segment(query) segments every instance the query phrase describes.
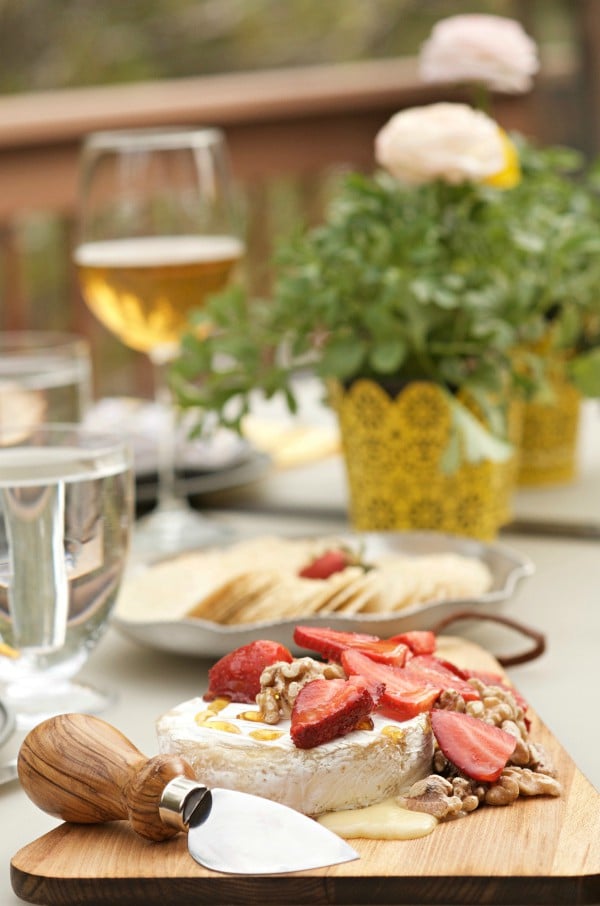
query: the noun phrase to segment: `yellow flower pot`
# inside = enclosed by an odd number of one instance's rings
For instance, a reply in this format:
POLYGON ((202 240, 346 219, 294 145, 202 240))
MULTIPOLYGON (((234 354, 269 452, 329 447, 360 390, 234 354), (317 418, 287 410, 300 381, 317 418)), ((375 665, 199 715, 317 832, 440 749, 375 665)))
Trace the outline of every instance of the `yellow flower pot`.
POLYGON ((519 459, 518 484, 525 486, 541 486, 564 483, 573 480, 576 474, 578 435, 581 405, 581 396, 578 390, 566 380, 556 376, 552 383, 553 397, 550 402, 527 402, 524 407, 523 428, 519 459))
POLYGON ((377 382, 359 379, 347 390, 337 383, 330 386, 330 402, 338 417, 349 488, 351 521, 357 530, 435 530, 487 540, 495 537, 500 526, 507 517, 507 502, 513 473, 507 463, 488 460, 472 463, 464 461, 452 474, 444 471, 443 460, 451 439, 452 413, 447 394, 436 383, 410 382, 393 399, 377 382))

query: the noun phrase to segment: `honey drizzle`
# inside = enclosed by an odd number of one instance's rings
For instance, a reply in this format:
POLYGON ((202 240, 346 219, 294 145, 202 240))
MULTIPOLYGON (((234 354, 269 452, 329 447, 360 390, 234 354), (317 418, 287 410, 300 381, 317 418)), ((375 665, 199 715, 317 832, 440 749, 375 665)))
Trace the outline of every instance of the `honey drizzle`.
POLYGON ((237 715, 238 719, 242 719, 246 721, 264 723, 263 718, 260 711, 245 711, 241 712, 237 715))
POLYGON ((395 742, 400 742, 404 739, 405 733, 403 729, 389 725, 387 725, 381 729, 381 735, 385 735, 395 742))
POLYGON ((264 729, 259 729, 250 731, 248 735, 254 739, 261 741, 272 741, 280 738, 285 734, 281 731, 264 729))
POLYGON ((364 731, 372 731, 374 728, 374 723, 373 719, 369 716, 364 716, 356 725, 354 729, 364 731))
POLYGON ((208 720, 203 723, 203 727, 218 730, 235 734, 240 734, 241 732, 240 728, 230 722, 221 720, 208 720))
POLYGON ((201 726, 206 725, 207 721, 211 720, 229 704, 229 699, 221 697, 222 698, 217 698, 208 704, 206 709, 195 714, 194 719, 197 724, 201 726))

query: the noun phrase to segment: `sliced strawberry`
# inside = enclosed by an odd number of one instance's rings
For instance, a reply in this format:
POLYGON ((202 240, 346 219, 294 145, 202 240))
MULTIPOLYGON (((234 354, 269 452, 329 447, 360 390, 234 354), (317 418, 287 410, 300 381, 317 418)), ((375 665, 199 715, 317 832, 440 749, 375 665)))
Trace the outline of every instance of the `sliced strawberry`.
POLYGON ((367 683, 358 676, 350 680, 336 679, 329 680, 319 679, 307 683, 299 692, 292 709, 290 733, 295 746, 302 749, 308 749, 327 742, 351 732, 373 709, 374 702, 367 683))
POLYGON ((362 676, 367 682, 384 684, 385 688, 381 697, 378 710, 387 716, 400 720, 409 719, 417 714, 431 709, 441 690, 441 686, 427 680, 408 677, 406 668, 400 668, 375 662, 361 652, 353 649, 348 649, 342 653, 342 665, 349 676, 362 676))
POLYGON ((353 682, 358 682, 360 686, 363 682, 367 687, 371 696, 373 704, 371 710, 376 710, 380 704, 386 686, 376 678, 353 674, 348 677, 348 681, 353 682))
POLYGON ((456 676, 464 680, 469 678, 465 670, 448 660, 435 655, 428 654, 414 655, 413 661, 415 665, 429 666, 433 668, 441 668, 452 673, 456 676))
POLYGON ((256 696, 260 691, 260 677, 264 668, 279 661, 291 662, 293 658, 288 649, 281 644, 268 640, 257 640, 234 650, 219 660, 208 672, 209 688, 203 697, 209 701, 219 696, 227 697, 236 702, 250 703, 255 701, 256 696))
POLYGON ((384 690, 378 710, 383 716, 400 721, 409 720, 423 712, 431 710, 440 693, 440 689, 433 687, 409 690, 403 692, 397 691, 384 690))
POLYGON ((433 632, 426 630, 419 631, 414 630, 398 634, 387 640, 390 641, 397 641, 407 645, 412 654, 419 655, 433 654, 436 649, 436 637, 433 632))
POLYGON ((463 713, 439 709, 431 711, 432 728, 439 746, 443 753, 460 771, 473 779, 485 782, 493 782, 499 778, 516 746, 515 737, 497 727, 490 725, 479 719, 463 713))
POLYGON ((460 694, 467 701, 477 700, 480 696, 476 689, 452 669, 450 665, 446 666, 445 662, 428 655, 414 656, 407 664, 403 671, 416 683, 421 682, 427 682, 438 685, 440 689, 448 691, 452 690, 460 694))
POLYGON ((341 549, 334 549, 328 551, 317 557, 302 569, 299 571, 298 575, 304 578, 324 580, 328 578, 335 573, 342 571, 355 560, 348 551, 341 549))
POLYGON ((350 649, 358 650, 376 662, 397 666, 403 666, 409 649, 405 644, 391 640, 383 640, 376 636, 368 634, 348 632, 319 627, 297 626, 294 631, 294 640, 296 644, 320 654, 324 657, 339 663, 343 651, 350 649))

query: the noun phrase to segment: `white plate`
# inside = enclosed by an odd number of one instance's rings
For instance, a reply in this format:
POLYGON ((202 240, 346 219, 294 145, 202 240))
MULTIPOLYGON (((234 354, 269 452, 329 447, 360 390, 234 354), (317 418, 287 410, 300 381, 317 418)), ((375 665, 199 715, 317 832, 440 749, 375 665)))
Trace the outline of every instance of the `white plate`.
POLYGON ((120 632, 134 641, 151 648, 188 656, 219 657, 233 649, 256 639, 265 638, 280 642, 295 652, 293 640, 294 627, 300 623, 327 625, 342 630, 367 632, 383 636, 389 636, 412 629, 427 629, 460 608, 474 608, 483 614, 495 612, 500 604, 512 596, 520 582, 534 573, 533 562, 505 545, 480 542, 439 533, 415 532, 411 533, 385 533, 345 534, 341 540, 354 547, 359 547, 366 560, 390 553, 417 555, 451 553, 477 558, 486 564, 493 576, 490 590, 477 598, 464 598, 413 606, 392 614, 362 614, 347 616, 333 614, 313 615, 306 619, 296 618, 232 626, 226 626, 200 619, 189 619, 141 621, 125 619, 117 610, 113 616, 113 623, 120 632))
MULTIPOLYGON (((272 461, 267 455, 257 452, 253 452, 244 460, 234 465, 217 470, 180 475, 176 476, 176 491, 179 496, 186 496, 193 502, 195 498, 200 498, 205 495, 240 487, 257 481, 265 476, 272 466, 272 461)), ((157 490, 156 475, 150 476, 138 476, 136 483, 136 504, 149 504, 155 502, 157 490)))
MULTIPOLYGON (((135 473, 140 477, 156 475, 158 459, 158 440, 164 430, 172 430, 170 414, 157 402, 127 397, 107 397, 97 402, 86 415, 85 424, 98 430, 117 431, 126 435, 133 449, 135 473)), ((248 442, 234 432, 223 428, 217 429, 211 437, 206 439, 190 439, 189 434, 191 423, 185 419, 177 425, 176 452, 177 469, 205 473, 217 472, 238 466, 248 460, 254 451, 248 442)))

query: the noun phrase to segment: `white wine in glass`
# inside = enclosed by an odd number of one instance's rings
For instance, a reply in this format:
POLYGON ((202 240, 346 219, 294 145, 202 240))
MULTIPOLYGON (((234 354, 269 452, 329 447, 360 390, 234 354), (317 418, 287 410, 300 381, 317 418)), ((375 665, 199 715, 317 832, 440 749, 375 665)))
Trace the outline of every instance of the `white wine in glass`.
POLYGON ((214 128, 134 130, 93 133, 87 139, 82 152, 79 229, 75 258, 84 301, 100 321, 127 346, 147 354, 154 367, 156 400, 173 413, 168 429, 159 433, 158 500, 156 509, 137 524, 134 540, 140 553, 161 555, 213 541, 217 533, 207 520, 189 507, 187 500, 175 493, 175 422, 166 375, 192 311, 202 308, 210 295, 225 288, 245 250, 237 221, 227 150, 222 132, 214 128))

